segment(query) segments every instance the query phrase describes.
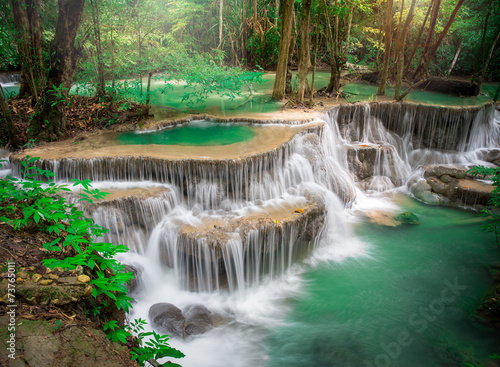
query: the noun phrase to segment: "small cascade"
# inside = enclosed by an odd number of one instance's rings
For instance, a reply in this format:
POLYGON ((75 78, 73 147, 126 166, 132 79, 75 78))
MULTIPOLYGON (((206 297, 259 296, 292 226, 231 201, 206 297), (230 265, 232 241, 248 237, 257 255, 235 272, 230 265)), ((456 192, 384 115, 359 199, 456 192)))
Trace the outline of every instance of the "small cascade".
POLYGON ((500 118, 492 105, 488 105, 469 108, 446 108, 435 106, 428 106, 405 103, 372 103, 362 104, 342 105, 331 109, 326 115, 326 121, 338 135, 338 140, 346 147, 349 166, 359 181, 361 187, 369 191, 383 191, 403 185, 417 169, 425 165, 440 164, 469 164, 480 161, 488 154, 489 150, 500 146, 500 118))
POLYGON ((20 82, 21 80, 21 74, 17 73, 13 73, 11 74, 0 74, 0 84, 3 86, 13 85, 20 82))

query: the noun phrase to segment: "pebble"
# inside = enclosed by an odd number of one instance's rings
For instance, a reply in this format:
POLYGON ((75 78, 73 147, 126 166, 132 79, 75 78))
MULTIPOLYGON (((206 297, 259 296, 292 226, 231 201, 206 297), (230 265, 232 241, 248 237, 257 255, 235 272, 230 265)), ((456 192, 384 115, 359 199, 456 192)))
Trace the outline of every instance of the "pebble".
POLYGON ((38 274, 34 274, 32 277, 33 282, 37 283, 41 278, 42 280, 42 275, 38 274))
POLYGON ((17 273, 17 277, 20 278, 26 279, 30 276, 24 271, 21 271, 17 273))
POLYGON ((48 275, 49 279, 55 280, 59 279, 59 276, 55 274, 51 273, 48 275))
POLYGON ((77 278, 78 281, 82 283, 88 283, 90 281, 90 277, 84 274, 83 275, 79 275, 77 278))
POLYGON ((24 279, 20 277, 16 278, 16 283, 18 284, 22 284, 24 283, 24 279))
POLYGON ((53 283, 53 280, 51 279, 44 279, 40 281, 39 284, 42 285, 49 285, 53 283))

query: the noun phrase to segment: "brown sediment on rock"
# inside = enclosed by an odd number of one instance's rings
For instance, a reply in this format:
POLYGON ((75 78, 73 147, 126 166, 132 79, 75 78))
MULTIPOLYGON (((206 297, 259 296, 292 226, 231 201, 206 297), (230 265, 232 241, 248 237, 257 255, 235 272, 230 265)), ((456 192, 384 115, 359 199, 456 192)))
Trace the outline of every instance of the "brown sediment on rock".
MULTIPOLYGON (((291 245, 290 241, 295 242, 299 239, 303 241, 313 241, 320 233, 324 225, 326 210, 323 204, 311 202, 304 199, 303 202, 285 203, 276 206, 266 205, 261 207, 240 217, 230 216, 204 219, 199 226, 185 225, 181 227, 177 249, 185 255, 199 257, 206 255, 205 261, 218 262, 228 241, 234 238, 240 239, 244 252, 248 244, 250 231, 258 231, 262 237, 262 242, 259 251, 263 252, 276 251, 267 242, 267 237, 272 237, 283 246, 291 245), (211 250, 208 252, 198 251, 199 246, 205 246, 211 250), (294 238, 289 238, 292 231, 294 238)), ((173 265, 166 252, 164 252, 162 258, 167 265, 173 265)))

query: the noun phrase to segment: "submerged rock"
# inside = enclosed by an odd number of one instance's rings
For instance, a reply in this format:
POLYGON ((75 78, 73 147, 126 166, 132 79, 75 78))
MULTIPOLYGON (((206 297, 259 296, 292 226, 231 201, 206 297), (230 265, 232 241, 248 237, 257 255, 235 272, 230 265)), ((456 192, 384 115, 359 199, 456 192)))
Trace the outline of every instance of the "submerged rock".
POLYGON ((398 221, 405 224, 419 224, 419 219, 417 215, 411 212, 403 212, 399 214, 394 218, 398 221))
POLYGON ((154 327, 160 333, 175 337, 185 338, 191 336, 199 335, 203 334, 214 327, 215 325, 220 324, 220 317, 201 304, 197 304, 188 306, 183 311, 171 303, 157 303, 152 306, 149 311, 149 316, 154 327))

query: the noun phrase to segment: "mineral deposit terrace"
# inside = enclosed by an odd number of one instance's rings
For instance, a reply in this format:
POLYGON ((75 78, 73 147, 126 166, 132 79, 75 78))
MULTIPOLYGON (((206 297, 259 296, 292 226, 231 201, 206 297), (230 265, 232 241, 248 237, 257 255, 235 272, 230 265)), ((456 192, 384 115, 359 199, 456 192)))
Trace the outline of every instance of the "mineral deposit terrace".
POLYGON ((218 160, 242 158, 269 151, 291 140, 294 135, 306 129, 320 126, 324 123, 318 120, 309 123, 294 125, 262 124, 255 125, 255 137, 248 141, 228 145, 210 146, 191 146, 169 145, 119 145, 116 133, 100 133, 89 136, 80 141, 73 139, 57 142, 26 150, 13 156, 14 159, 23 157, 27 155, 43 159, 82 158, 141 156, 171 160, 182 159, 211 160, 218 160))

